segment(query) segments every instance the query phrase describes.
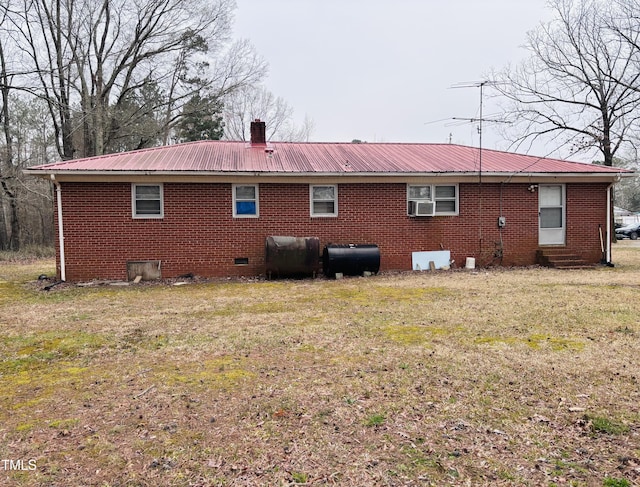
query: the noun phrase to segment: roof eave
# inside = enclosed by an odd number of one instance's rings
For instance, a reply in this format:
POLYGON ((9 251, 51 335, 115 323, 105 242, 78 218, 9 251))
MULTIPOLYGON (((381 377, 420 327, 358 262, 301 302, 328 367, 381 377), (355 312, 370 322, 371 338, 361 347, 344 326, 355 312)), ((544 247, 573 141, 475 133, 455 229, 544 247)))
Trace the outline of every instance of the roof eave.
MULTIPOLYGON (((240 179, 253 178, 268 179, 272 178, 299 179, 333 178, 337 179, 422 178, 442 178, 479 181, 480 175, 477 171, 469 172, 383 172, 296 172, 272 171, 268 172, 256 171, 162 171, 144 170, 132 171, 110 170, 103 171, 89 170, 61 170, 43 169, 24 169, 23 174, 63 181, 67 181, 79 179, 113 180, 122 180, 128 178, 150 178, 183 179, 187 178, 206 179, 219 178, 223 179, 234 178, 240 179)), ((488 182, 513 182, 549 179, 558 180, 598 180, 614 182, 624 177, 632 177, 637 175, 633 172, 624 171, 616 172, 482 172, 482 179, 488 182)))

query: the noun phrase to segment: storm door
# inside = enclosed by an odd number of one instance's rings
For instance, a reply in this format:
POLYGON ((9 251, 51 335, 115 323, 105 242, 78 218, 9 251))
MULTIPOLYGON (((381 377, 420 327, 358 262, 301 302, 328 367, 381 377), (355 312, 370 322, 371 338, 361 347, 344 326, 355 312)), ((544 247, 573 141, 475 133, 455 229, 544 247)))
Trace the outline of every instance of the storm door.
POLYGON ((547 185, 539 184, 539 245, 564 245, 566 234, 566 219, 565 186, 561 184, 551 184, 547 185))

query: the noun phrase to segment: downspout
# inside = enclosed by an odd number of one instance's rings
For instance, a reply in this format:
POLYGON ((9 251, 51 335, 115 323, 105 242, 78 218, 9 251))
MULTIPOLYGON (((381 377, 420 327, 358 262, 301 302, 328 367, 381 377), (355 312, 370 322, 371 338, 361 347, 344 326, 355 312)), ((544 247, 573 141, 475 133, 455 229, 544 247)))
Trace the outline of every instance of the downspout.
POLYGON ((56 188, 57 202, 58 235, 59 237, 60 266, 60 281, 66 281, 66 267, 65 263, 64 242, 63 221, 62 202, 61 187, 60 183, 55 180, 55 175, 51 174, 51 179, 56 188))
POLYGON ((612 265, 611 258, 612 245, 611 220, 612 220, 611 215, 612 188, 619 180, 619 176, 617 181, 613 182, 609 185, 606 190, 607 198, 607 209, 606 242, 606 259, 607 265, 612 265))

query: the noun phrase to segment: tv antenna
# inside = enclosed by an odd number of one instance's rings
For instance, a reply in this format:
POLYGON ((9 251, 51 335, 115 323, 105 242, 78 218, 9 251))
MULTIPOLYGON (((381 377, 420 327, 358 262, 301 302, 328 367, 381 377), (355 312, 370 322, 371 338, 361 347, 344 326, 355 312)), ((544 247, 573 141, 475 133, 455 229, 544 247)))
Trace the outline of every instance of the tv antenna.
POLYGON ((493 86, 499 83, 491 81, 485 80, 484 81, 468 82, 464 82, 453 85, 452 88, 458 89, 461 88, 479 88, 479 118, 463 118, 455 117, 452 119, 465 121, 473 123, 478 122, 479 143, 478 154, 478 206, 479 216, 478 220, 479 224, 479 258, 482 254, 483 242, 483 224, 482 222, 483 214, 482 177, 482 141, 483 131, 482 126, 483 122, 489 122, 504 123, 503 121, 483 118, 484 86, 493 86))
POLYGON ((494 81, 484 80, 485 81, 465 82, 459 83, 452 86, 453 89, 468 88, 479 88, 479 118, 471 118, 453 117, 453 120, 462 121, 473 123, 478 122, 479 146, 479 183, 481 186, 482 180, 482 150, 483 146, 482 142, 483 130, 483 122, 498 123, 507 123, 506 121, 494 119, 485 119, 483 115, 484 95, 484 86, 494 86, 500 83, 494 81))

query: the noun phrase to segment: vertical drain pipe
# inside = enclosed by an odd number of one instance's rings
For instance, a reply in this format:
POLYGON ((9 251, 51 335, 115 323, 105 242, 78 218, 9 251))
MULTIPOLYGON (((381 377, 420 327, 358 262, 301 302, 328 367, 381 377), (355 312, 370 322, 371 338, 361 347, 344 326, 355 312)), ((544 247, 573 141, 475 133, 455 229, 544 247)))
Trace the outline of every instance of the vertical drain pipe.
POLYGON ((615 184, 615 182, 607 186, 606 192, 607 196, 607 230, 606 257, 607 264, 610 265, 612 264, 611 258, 612 244, 612 237, 613 239, 611 224, 611 215, 612 189, 615 184))
POLYGON ((55 180, 55 175, 51 173, 51 179, 56 188, 57 202, 58 235, 59 237, 60 266, 60 277, 61 281, 66 281, 66 267, 65 263, 64 242, 63 221, 61 188, 60 183, 55 180))

